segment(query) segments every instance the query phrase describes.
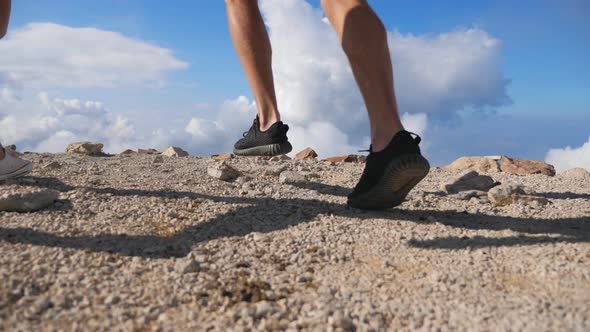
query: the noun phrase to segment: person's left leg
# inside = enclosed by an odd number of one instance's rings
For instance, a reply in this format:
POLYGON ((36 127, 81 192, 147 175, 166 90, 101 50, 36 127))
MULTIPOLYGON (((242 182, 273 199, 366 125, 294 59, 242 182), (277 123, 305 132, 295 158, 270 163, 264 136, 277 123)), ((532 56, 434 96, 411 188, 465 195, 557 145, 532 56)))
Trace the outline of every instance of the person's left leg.
POLYGON ((236 52, 244 70, 255 99, 261 130, 266 130, 273 124, 280 121, 280 115, 278 111, 273 79, 272 66, 272 53, 270 41, 258 6, 258 0, 226 0, 227 13, 229 29, 236 52))

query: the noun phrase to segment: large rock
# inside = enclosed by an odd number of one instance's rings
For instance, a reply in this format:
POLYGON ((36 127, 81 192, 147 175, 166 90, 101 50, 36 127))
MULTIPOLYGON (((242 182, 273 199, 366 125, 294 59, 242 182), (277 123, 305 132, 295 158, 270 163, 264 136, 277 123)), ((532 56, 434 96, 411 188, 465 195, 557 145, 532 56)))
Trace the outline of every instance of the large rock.
POLYGON ((240 176, 241 174, 239 171, 222 161, 223 162, 216 163, 209 166, 207 170, 208 175, 215 178, 220 180, 229 182, 234 180, 240 176))
POLYGON ((590 181, 590 172, 583 168, 574 168, 567 170, 558 174, 557 176, 561 178, 580 179, 589 179, 590 181))
POLYGON ((543 174, 549 176, 554 176, 556 173, 554 167, 551 165, 541 161, 528 160, 522 159, 510 158, 502 155, 501 160, 501 170, 504 172, 516 174, 543 174))
POLYGON ((13 212, 30 212, 40 210, 53 204, 58 198, 58 192, 52 190, 40 189, 24 189, 20 188, 15 190, 7 189, 0 197, 0 211, 13 212))
POLYGON ((317 154, 312 148, 308 147, 296 154, 293 160, 300 160, 313 159, 317 158, 318 155, 317 154))
POLYGON ((164 150, 161 154, 164 156, 173 157, 185 157, 189 156, 188 152, 187 152, 180 148, 179 147, 169 146, 168 148, 164 150))
POLYGON ((495 185, 495 181, 489 176, 484 175, 480 175, 476 172, 467 170, 462 172, 456 176, 452 178, 448 182, 441 185, 440 190, 441 190, 449 194, 455 194, 462 191, 475 190, 483 191, 487 191, 495 185))
POLYGON ((525 187, 526 186, 510 183, 502 184, 493 188, 488 191, 488 198, 493 205, 498 206, 503 206, 522 202, 531 203, 542 205, 545 205, 549 203, 549 199, 542 197, 534 196, 534 192, 530 189, 525 187))
POLYGON ((496 160, 490 158, 482 157, 460 157, 452 163, 443 168, 444 170, 449 171, 469 170, 473 170, 482 173, 495 173, 500 172, 500 168, 496 160))
POLYGON ((104 156, 103 148, 103 144, 99 143, 89 142, 79 142, 73 143, 68 145, 65 152, 67 154, 80 154, 92 156, 104 156))

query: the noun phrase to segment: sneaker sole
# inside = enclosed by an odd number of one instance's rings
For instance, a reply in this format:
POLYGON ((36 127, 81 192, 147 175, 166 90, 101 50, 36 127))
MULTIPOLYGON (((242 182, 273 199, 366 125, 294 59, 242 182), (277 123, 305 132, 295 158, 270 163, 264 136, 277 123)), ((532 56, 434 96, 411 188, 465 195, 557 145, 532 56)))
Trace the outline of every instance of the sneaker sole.
POLYGON ((33 167, 32 163, 29 163, 14 172, 8 174, 0 175, 0 180, 6 180, 12 178, 16 178, 27 174, 28 173, 32 171, 33 167))
POLYGON ((428 173, 430 169, 429 163, 423 156, 416 154, 411 154, 402 156, 393 160, 388 166, 383 176, 377 184, 369 191, 353 198, 348 198, 348 205, 355 208, 374 210, 379 210, 391 208, 399 205, 403 202, 407 195, 428 173))
POLYGON ((270 156, 281 155, 286 154, 292 151, 292 145, 288 142, 282 142, 284 143, 279 143, 267 145, 260 146, 244 149, 234 149, 233 154, 240 156, 270 156))

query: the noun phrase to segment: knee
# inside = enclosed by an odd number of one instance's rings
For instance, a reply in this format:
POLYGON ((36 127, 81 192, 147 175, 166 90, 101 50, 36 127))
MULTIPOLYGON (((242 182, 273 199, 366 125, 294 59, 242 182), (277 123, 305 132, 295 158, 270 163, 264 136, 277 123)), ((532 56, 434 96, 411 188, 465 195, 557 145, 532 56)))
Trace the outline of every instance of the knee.
POLYGON ((225 0, 226 6, 258 6, 258 0, 225 0))
POLYGON ((335 13, 342 13, 355 7, 362 6, 368 6, 367 0, 320 0, 321 5, 323 9, 327 16, 332 16, 337 14, 335 13))

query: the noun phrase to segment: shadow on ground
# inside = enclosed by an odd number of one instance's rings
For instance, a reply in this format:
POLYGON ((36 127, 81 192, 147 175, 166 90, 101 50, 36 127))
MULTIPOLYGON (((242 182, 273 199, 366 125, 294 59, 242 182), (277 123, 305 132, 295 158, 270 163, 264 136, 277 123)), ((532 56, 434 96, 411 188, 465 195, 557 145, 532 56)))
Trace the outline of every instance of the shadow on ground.
POLYGON ((345 197, 351 192, 351 188, 345 188, 340 186, 325 184, 318 182, 313 182, 301 182, 293 183, 292 185, 299 188, 303 189, 312 190, 322 194, 337 196, 341 196, 345 197))
POLYGON ((569 192, 565 192, 563 193, 537 193, 534 195, 540 196, 551 199, 590 199, 590 194, 582 194, 569 192))
MULTIPOLYGON (((148 235, 140 236, 117 234, 105 234, 89 236, 62 236, 27 228, 8 228, 0 227, 0 241, 15 243, 115 253, 126 255, 164 258, 186 256, 193 245, 219 238, 235 236, 243 236, 253 232, 267 233, 310 221, 320 214, 334 215, 358 219, 369 219, 373 218, 399 220, 420 224, 431 224, 426 217, 431 216, 444 226, 474 230, 510 230, 523 234, 515 237, 489 238, 480 236, 470 237, 442 237, 429 240, 410 239, 407 245, 427 249, 458 249, 509 246, 518 246, 557 242, 573 243, 590 242, 590 218, 539 219, 467 214, 455 211, 413 210, 394 209, 386 211, 377 211, 367 212, 353 209, 345 205, 318 200, 229 197, 225 197, 193 192, 83 187, 98 193, 108 193, 114 196, 134 196, 201 199, 222 203, 232 203, 243 204, 234 210, 197 225, 188 227, 172 236, 165 237, 148 235)), ((71 190, 75 188, 52 178, 36 178, 33 185, 41 186, 63 191, 71 190)), ((335 186, 321 187, 327 190, 333 190, 338 194, 349 190, 335 186)))

